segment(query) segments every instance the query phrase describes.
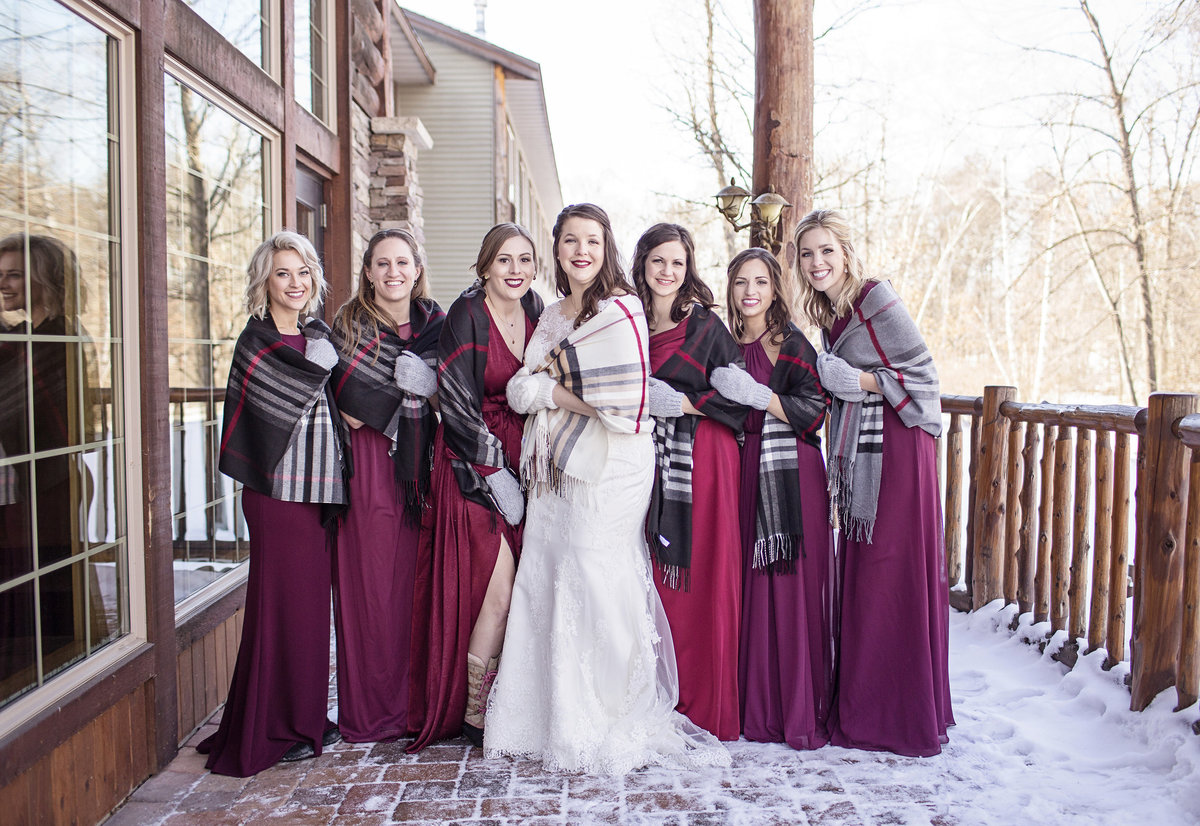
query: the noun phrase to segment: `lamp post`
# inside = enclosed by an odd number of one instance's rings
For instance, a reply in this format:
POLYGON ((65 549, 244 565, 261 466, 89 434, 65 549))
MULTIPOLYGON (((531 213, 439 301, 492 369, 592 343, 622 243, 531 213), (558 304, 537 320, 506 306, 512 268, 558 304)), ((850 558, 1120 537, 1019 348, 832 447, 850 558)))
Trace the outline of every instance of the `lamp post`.
POLYGON ((729 186, 723 188, 715 195, 717 208, 737 232, 747 228, 751 229, 751 243, 764 248, 778 256, 782 247, 778 231, 783 208, 791 206, 784 197, 774 192, 772 188, 751 200, 751 193, 731 179, 729 186), (749 200, 751 208, 751 218, 747 223, 739 224, 738 220, 749 200))

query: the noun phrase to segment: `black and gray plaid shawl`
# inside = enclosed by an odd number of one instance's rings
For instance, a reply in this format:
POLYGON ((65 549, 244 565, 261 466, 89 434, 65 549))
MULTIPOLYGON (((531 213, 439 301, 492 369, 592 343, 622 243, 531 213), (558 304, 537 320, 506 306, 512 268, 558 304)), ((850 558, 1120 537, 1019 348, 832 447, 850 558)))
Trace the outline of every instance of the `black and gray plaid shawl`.
POLYGON ((396 478, 404 494, 405 516, 415 524, 419 519, 429 489, 433 439, 437 419, 428 399, 404 392, 396 386, 393 375, 397 358, 405 351, 415 352, 432 368, 436 368, 436 350, 445 315, 436 303, 428 299, 415 299, 410 306, 411 339, 401 339, 394 330, 381 327, 377 337, 360 342, 354 351, 347 356, 343 347, 347 331, 334 329, 333 339, 340 361, 333 371, 333 386, 338 408, 391 439, 396 478))
MULTIPOLYGON (((490 341, 490 316, 484 302, 485 293, 481 288, 473 287, 465 291, 450 307, 443 325, 438 347, 439 397, 444 439, 457 458, 450 460, 456 480, 465 498, 478 504, 494 509, 484 477, 474 466, 479 465, 494 468, 507 468, 502 443, 488 428, 483 419, 484 378, 490 341)), ((521 300, 526 317, 536 324, 543 309, 542 299, 531 289, 521 300)))
POLYGON ((823 347, 856 368, 873 374, 883 394, 869 394, 860 404, 835 400, 831 418, 829 477, 831 509, 849 538, 871 542, 877 509, 883 461, 883 404, 886 399, 907 427, 920 427, 936 437, 941 431, 940 385, 932 357, 920 333, 889 282, 876 282, 857 302, 847 326, 831 346, 828 331, 823 331, 823 347))
POLYGON ((756 569, 770 568, 780 572, 791 571, 799 552, 803 552, 803 532, 797 438, 819 447, 821 427, 830 398, 819 384, 815 349, 795 325, 789 321, 778 357, 767 384, 778 397, 787 417, 785 422, 768 413, 764 416, 759 463, 756 535, 752 565, 756 569))
MULTIPOLYGON (((265 319, 251 318, 236 343, 227 387, 219 465, 222 472, 254 490, 282 501, 339 504, 346 502, 342 432, 330 395, 328 370, 306 359, 302 353, 284 342, 269 316, 265 319)), ((309 319, 301 330, 307 341, 329 338, 329 329, 321 320, 309 319)))
MULTIPOLYGON (((692 541, 693 443, 700 418, 693 414, 677 417, 655 417, 654 435, 657 470, 647 522, 647 539, 664 584, 676 589, 689 587, 692 541)), ((706 307, 695 305, 685 320, 685 337, 680 349, 665 361, 653 375, 685 395, 694 407, 707 417, 740 433, 748 409, 719 395, 707 381, 711 370, 738 360, 739 351, 733 338, 718 316, 706 307)))

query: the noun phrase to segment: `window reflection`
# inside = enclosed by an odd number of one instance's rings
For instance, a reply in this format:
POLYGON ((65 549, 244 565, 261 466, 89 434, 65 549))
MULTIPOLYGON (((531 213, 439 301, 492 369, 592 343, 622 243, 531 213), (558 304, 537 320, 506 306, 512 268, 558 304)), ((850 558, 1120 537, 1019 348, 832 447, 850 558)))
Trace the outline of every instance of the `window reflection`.
POLYGON ((119 60, 117 42, 52 0, 0 4, 0 167, 6 184, 0 188, 0 706, 128 631, 122 425, 119 378, 122 346, 119 323, 120 239, 115 221, 120 129, 115 90, 119 60))
POLYGON ((258 2, 239 2, 233 3, 228 0, 184 0, 195 12, 252 61, 270 73, 272 69, 269 60, 270 51, 267 47, 269 40, 270 0, 262 0, 258 2))
POLYGON ((264 235, 269 221, 266 196, 264 137, 196 91, 168 75, 166 86, 168 162, 168 278, 169 354, 173 538, 176 601, 181 600, 220 578, 248 558, 247 532, 240 516, 238 489, 217 471, 224 387, 234 342, 245 321, 241 300, 245 263, 264 235))

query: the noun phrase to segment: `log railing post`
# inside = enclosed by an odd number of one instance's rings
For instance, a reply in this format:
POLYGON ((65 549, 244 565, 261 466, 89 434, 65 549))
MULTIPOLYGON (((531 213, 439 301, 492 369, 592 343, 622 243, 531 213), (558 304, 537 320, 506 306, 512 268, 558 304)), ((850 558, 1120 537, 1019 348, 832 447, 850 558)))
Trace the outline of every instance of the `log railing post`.
POLYGON ((1013 400, 1016 390, 1012 387, 990 386, 984 390, 980 443, 979 482, 977 489, 972 605, 973 609, 977 609, 995 599, 1003 598, 1004 542, 1006 498, 1005 484, 1008 422, 999 411, 1003 402, 1013 400))
MULTIPOLYGON (((978 499, 978 483, 980 468, 980 443, 982 426, 980 413, 982 402, 981 396, 977 401, 976 414, 971 416, 969 470, 968 480, 967 523, 964 553, 964 575, 968 596, 971 596, 974 587, 973 583, 976 545, 977 503, 978 499)), ((971 606, 975 607, 972 597, 971 606)))
POLYGON ((1193 395, 1156 393, 1150 395, 1143 449, 1139 450, 1138 511, 1137 527, 1141 535, 1137 544, 1131 664, 1132 677, 1131 708, 1136 711, 1144 710, 1159 692, 1176 684, 1181 638, 1183 555, 1186 515, 1183 501, 1187 493, 1186 448, 1171 430, 1176 422, 1196 410, 1197 400, 1193 395))
MULTIPOLYGON (((1196 703, 1200 692, 1200 434, 1193 432, 1183 436, 1184 441, 1190 448, 1189 490, 1184 555, 1183 609, 1178 682, 1178 702, 1177 711, 1196 703)), ((1187 421, 1195 430, 1200 430, 1200 415, 1193 414, 1187 421)))
POLYGON ((947 576, 949 585, 952 589, 962 577, 962 549, 961 526, 962 494, 962 437, 961 414, 951 414, 949 427, 945 435, 945 512, 944 517, 947 576))
POLYGON ((1016 604, 1018 599, 1019 567, 1018 549, 1020 542, 1019 532, 1021 511, 1019 499, 1023 480, 1023 467, 1021 449, 1023 423, 1014 420, 1009 423, 1007 451, 1005 532, 1003 545, 1004 549, 1004 596, 1006 604, 1016 604))
POLYGON ((1056 486, 1055 477, 1055 455, 1059 428, 1051 424, 1045 424, 1041 463, 1041 492, 1039 512, 1039 530, 1037 542, 1037 559, 1035 579, 1035 595, 1034 620, 1039 623, 1048 620, 1050 615, 1051 565, 1053 542, 1053 493, 1056 486))
POLYGON ((1091 605, 1089 617, 1088 650, 1094 650, 1102 646, 1107 647, 1105 638, 1111 587, 1110 576, 1111 542, 1113 507, 1112 449, 1108 431, 1101 430, 1096 433, 1095 493, 1096 501, 1094 522, 1093 577, 1091 605))
POLYGON ((1111 668, 1125 659, 1126 652, 1127 605, 1128 593, 1128 559, 1129 533, 1131 444, 1129 436, 1119 432, 1116 436, 1113 482, 1113 511, 1111 564, 1109 580, 1110 593, 1106 632, 1108 656, 1104 667, 1111 668))
POLYGON ((1035 594, 1035 578, 1036 556, 1033 549, 1037 540, 1034 534, 1037 511, 1035 503, 1038 462, 1039 428, 1033 421, 1026 425, 1025 441, 1022 456, 1023 477, 1020 498, 1021 517, 1019 532, 1018 565, 1019 572, 1018 593, 1019 612, 1026 613, 1033 610, 1035 594))
POLYGON ((1071 460, 1072 428, 1060 426, 1055 447, 1055 460, 1052 524, 1052 556, 1051 560, 1052 584, 1050 619, 1053 631, 1066 630, 1069 616, 1069 596, 1071 545, 1071 519, 1068 513, 1070 508, 1073 464, 1071 460))
POLYGON ((1091 536, 1088 519, 1091 502, 1092 466, 1092 435, 1090 429, 1081 427, 1077 429, 1075 473, 1074 518, 1073 530, 1074 538, 1071 555, 1069 596, 1070 600, 1070 639, 1075 640, 1087 635, 1088 558, 1091 550, 1091 536))

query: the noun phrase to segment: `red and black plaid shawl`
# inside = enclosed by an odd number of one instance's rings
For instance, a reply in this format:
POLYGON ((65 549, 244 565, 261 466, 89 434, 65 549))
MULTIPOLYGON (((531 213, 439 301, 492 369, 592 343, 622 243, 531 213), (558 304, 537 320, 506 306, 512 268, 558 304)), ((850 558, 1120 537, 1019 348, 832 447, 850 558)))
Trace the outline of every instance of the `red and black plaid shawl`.
POLYGON ((404 351, 411 351, 418 355, 432 368, 436 368, 436 348, 446 314, 431 299, 415 299, 410 306, 411 339, 402 339, 392 329, 381 327, 377 337, 361 342, 348 356, 343 347, 347 331, 334 329, 333 339, 340 361, 333 371, 333 387, 338 408, 391 439, 396 478, 404 492, 405 517, 417 524, 429 490, 433 436, 436 429, 436 415, 427 399, 404 392, 396 386, 393 377, 396 361, 404 351))
POLYGON ((764 417, 759 464, 756 533, 752 568, 773 568, 781 573, 791 570, 798 553, 803 551, 803 528, 800 504, 799 467, 796 439, 820 447, 820 431, 830 399, 819 383, 815 349, 793 322, 788 322, 778 358, 767 384, 778 397, 787 417, 786 423, 768 413, 764 417))
MULTIPOLYGON (((656 417, 654 430, 657 471, 647 521, 647 539, 664 583, 673 588, 689 587, 692 538, 692 455, 694 440, 700 417, 693 415, 683 415, 675 418, 656 417)), ((721 396, 709 385, 708 376, 714 368, 726 366, 739 360, 739 350, 729 331, 714 312, 696 304, 685 321, 684 340, 679 350, 667 359, 652 375, 685 395, 694 407, 710 419, 740 433, 748 409, 721 396)))
MULTIPOLYGON (((474 286, 463 293, 449 308, 438 345, 439 398, 445 442, 456 456, 451 461, 456 480, 464 497, 485 507, 495 509, 488 494, 489 488, 475 465, 497 468, 507 467, 501 442, 488 428, 483 419, 484 377, 490 341, 490 316, 484 302, 485 291, 474 286)), ((521 301, 526 317, 536 324, 544 305, 539 295, 530 289, 521 301)))
MULTIPOLYGON (((330 372, 285 343, 268 314, 266 319, 251 318, 236 343, 226 392, 219 467, 222 472, 258 492, 285 501, 342 505, 346 500, 344 449, 344 430, 333 406, 329 383, 330 372)), ((329 339, 329 328, 320 320, 310 318, 301 330, 306 340, 329 339)), ((327 527, 338 509, 332 508, 323 513, 327 527)))

